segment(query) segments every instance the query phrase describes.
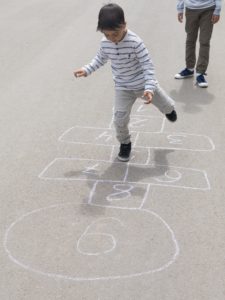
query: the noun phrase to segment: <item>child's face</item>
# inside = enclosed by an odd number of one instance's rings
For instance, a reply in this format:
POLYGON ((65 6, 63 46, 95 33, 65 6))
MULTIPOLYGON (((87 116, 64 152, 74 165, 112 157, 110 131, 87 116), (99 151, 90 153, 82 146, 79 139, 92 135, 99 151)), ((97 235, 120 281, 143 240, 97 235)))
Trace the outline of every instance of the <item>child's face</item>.
POLYGON ((109 40, 114 43, 117 43, 121 41, 124 37, 126 33, 126 26, 125 24, 123 25, 119 28, 115 30, 102 30, 102 32, 108 40, 109 40))

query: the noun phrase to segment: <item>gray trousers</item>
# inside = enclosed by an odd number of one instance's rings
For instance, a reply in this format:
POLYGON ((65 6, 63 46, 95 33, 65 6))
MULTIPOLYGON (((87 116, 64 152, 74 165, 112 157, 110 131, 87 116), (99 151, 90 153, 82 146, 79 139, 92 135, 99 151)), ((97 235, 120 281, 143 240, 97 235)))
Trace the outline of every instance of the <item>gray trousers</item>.
MULTIPOLYGON (((116 136, 119 142, 127 145, 130 141, 130 135, 128 125, 129 123, 131 110, 134 103, 137 98, 142 98, 144 90, 135 91, 119 90, 115 90, 114 118, 114 123, 116 131, 116 136)), ((175 104, 174 100, 170 98, 162 88, 158 85, 154 93, 153 99, 150 105, 152 104, 156 106, 163 114, 171 113, 174 108, 175 104)))
POLYGON ((186 67, 190 69, 196 68, 196 72, 202 74, 206 72, 208 65, 209 61, 210 41, 213 29, 213 25, 211 21, 212 16, 215 8, 205 9, 196 9, 192 10, 187 8, 185 13, 186 19, 185 29, 187 34, 186 41, 186 67), (199 32, 199 45, 200 43, 198 59, 196 65, 196 43, 198 36, 199 32))

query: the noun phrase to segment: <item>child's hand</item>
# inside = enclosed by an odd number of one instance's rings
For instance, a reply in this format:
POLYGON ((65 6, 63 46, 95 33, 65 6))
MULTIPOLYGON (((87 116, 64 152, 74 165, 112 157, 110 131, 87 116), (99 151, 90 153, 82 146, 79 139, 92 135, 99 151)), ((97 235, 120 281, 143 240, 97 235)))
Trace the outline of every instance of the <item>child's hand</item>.
POLYGON ((220 17, 219 15, 213 15, 211 20, 213 24, 217 23, 219 21, 220 17))
POLYGON ((153 96, 153 94, 149 91, 144 91, 143 97, 145 100, 144 104, 145 103, 146 104, 150 104, 152 100, 153 96))
POLYGON ((77 77, 86 77, 87 75, 86 71, 82 69, 77 69, 79 70, 74 71, 74 76, 77 77))
POLYGON ((183 21, 183 13, 178 13, 178 20, 181 24, 183 21))

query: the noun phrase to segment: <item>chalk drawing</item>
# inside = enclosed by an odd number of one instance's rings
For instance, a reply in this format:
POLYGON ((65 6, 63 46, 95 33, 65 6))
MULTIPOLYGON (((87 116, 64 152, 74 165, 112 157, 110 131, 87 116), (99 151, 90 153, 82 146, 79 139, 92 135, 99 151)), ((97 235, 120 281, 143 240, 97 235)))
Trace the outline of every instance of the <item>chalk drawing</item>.
POLYGON ((210 189, 209 181, 206 172, 201 170, 190 168, 185 168, 165 165, 151 164, 147 165, 131 164, 126 164, 119 162, 112 162, 99 160, 68 158, 55 158, 39 175, 39 179, 50 180, 75 181, 95 181, 121 183, 119 182, 146 184, 150 183, 151 185, 168 186, 178 188, 182 188, 206 190, 210 189), (88 175, 94 175, 92 176, 86 176, 88 175))
MULTIPOLYGON (((67 247, 67 251, 63 253, 68 255, 70 265, 65 266, 60 264, 61 253, 58 249, 58 240, 54 242, 50 241, 41 242, 35 233, 35 229, 45 223, 47 219, 53 220, 56 227, 57 235, 60 235, 60 229, 62 225, 73 228, 68 212, 75 209, 74 203, 53 205, 31 211, 23 215, 10 224, 6 231, 4 238, 4 248, 10 260, 21 267, 27 270, 38 274, 56 279, 79 281, 111 280, 137 277, 163 271, 171 265, 177 258, 179 254, 179 247, 173 231, 167 223, 159 215, 152 211, 145 209, 136 209, 108 208, 107 213, 108 217, 97 219, 90 223, 79 236, 80 229, 85 225, 91 217, 89 214, 85 219, 79 219, 74 227, 79 229, 74 238, 74 247, 67 247), (42 247, 46 259, 48 259, 48 268, 43 260, 42 254, 39 261, 36 253, 37 249, 36 244, 42 247), (135 218, 135 223, 144 222, 145 226, 139 227, 137 232, 131 226, 135 218), (53 272, 57 256, 58 269, 63 269, 63 273, 57 272, 53 272), (94 239, 100 237, 100 243, 107 241, 101 248, 101 244, 93 244, 94 239), (58 213, 65 210, 64 218, 57 219, 58 213), (157 261, 152 260, 151 255, 160 254, 157 261), (137 265, 130 263, 130 257, 139 262, 137 265), (15 244, 20 243, 20 252, 18 255, 15 244), (30 256, 28 259, 25 253, 29 250, 30 256), (107 232, 103 232, 107 230, 114 230, 114 233, 107 232), (71 271, 71 262, 74 263, 71 271), (116 225, 120 230, 115 230, 116 225), (118 259, 115 258, 115 251, 117 255, 118 259), (31 249, 27 249, 27 243, 31 249), (103 262, 105 267, 101 268, 103 262), (120 240, 120 247, 117 245, 120 240), (161 242, 159 238, 164 238, 161 242), (90 246, 91 251, 87 251, 90 246), (26 258, 30 261, 26 263, 26 258), (121 269, 121 264, 125 267, 121 269), (97 226, 101 223, 102 227, 97 226), (156 232, 151 229, 154 227, 156 232), (91 264, 91 268, 87 267, 91 264), (32 238, 28 240, 31 235, 32 238)), ((50 230, 51 226, 48 226, 42 230, 47 235, 50 230)), ((64 242, 63 246, 67 245, 68 240, 64 242)), ((84 206, 92 206, 88 204, 84 206)))
POLYGON ((209 152, 215 150, 215 145, 209 136, 178 132, 173 133, 164 131, 166 124, 166 118, 159 115, 150 116, 147 106, 135 104, 131 115, 130 130, 133 141, 132 157, 128 163, 122 163, 115 160, 118 149, 118 143, 115 138, 112 118, 108 127, 76 126, 69 128, 59 137, 58 141, 68 145, 94 145, 107 148, 107 159, 95 159, 91 157, 84 158, 78 157, 56 157, 42 170, 38 176, 40 180, 53 181, 85 182, 90 185, 90 192, 85 203, 77 207, 72 203, 53 205, 31 211, 23 215, 10 224, 4 235, 4 248, 10 260, 26 270, 56 279, 79 281, 114 280, 138 277, 163 271, 175 262, 179 255, 180 249, 174 232, 166 221, 154 211, 145 208, 145 204, 151 197, 151 188, 155 186, 161 186, 165 188, 176 188, 207 191, 211 188, 207 173, 203 170, 178 166, 156 164, 151 158, 151 149, 164 149, 177 151, 200 152, 209 152), (47 228, 40 228, 47 234, 51 226, 47 225, 50 220, 54 224, 57 234, 61 234, 62 241, 64 237, 62 228, 67 227, 65 240, 62 244, 67 250, 63 249, 63 253, 68 255, 67 261, 71 262, 69 266, 65 265, 59 266, 60 272, 55 269, 55 260, 60 265, 61 259, 61 248, 54 246, 54 240, 45 245, 45 253, 50 253, 52 257, 46 257, 49 262, 49 269, 37 258, 35 244, 42 244, 41 240, 34 240, 42 237, 34 231, 43 225, 47 228), (81 214, 79 208, 91 210, 104 209, 104 218, 94 214, 81 214), (136 261, 135 265, 130 262, 131 256, 136 261), (17 251, 16 243, 20 243, 20 251, 17 251), (69 231, 72 238, 68 240, 66 237, 69 231), (25 255, 29 249, 31 257, 25 255), (59 211, 61 212, 61 218, 57 218, 59 211), (33 238, 25 240, 29 235, 33 238))
MULTIPOLYGON (((142 148, 153 149, 172 149, 176 150, 199 151, 211 151, 215 150, 215 146, 212 140, 208 136, 202 135, 182 133, 151 132, 147 131, 143 132, 144 131, 138 132, 140 131, 130 130, 134 140, 133 144, 136 149, 142 148)), ((104 129, 93 127, 81 127, 77 126, 71 128, 64 133, 60 136, 59 141, 64 142, 78 144, 93 144, 107 146, 114 146, 118 145, 118 144, 115 138, 113 140, 113 129, 104 129)))

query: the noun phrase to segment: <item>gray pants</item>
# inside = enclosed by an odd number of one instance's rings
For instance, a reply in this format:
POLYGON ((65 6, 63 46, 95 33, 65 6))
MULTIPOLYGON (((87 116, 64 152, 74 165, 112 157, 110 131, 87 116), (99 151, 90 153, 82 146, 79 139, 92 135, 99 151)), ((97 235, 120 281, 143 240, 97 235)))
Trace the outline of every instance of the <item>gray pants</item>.
POLYGON ((208 65, 209 61, 210 41, 213 29, 213 25, 211 21, 214 10, 214 7, 209 9, 186 9, 186 20, 185 29, 187 34, 186 41, 186 67, 190 69, 196 68, 196 72, 202 74, 206 72, 208 65), (196 66, 196 43, 198 36, 200 30, 199 39, 200 44, 198 58, 196 66))
MULTIPOLYGON (((143 90, 135 91, 119 90, 115 90, 115 94, 114 117, 114 123, 116 131, 116 135, 119 142, 127 145, 130 141, 130 135, 128 127, 132 107, 136 99, 143 96, 143 90)), ((174 109, 175 103, 165 92, 162 88, 158 85, 154 93, 152 104, 156 106, 163 114, 171 113, 174 109)))

